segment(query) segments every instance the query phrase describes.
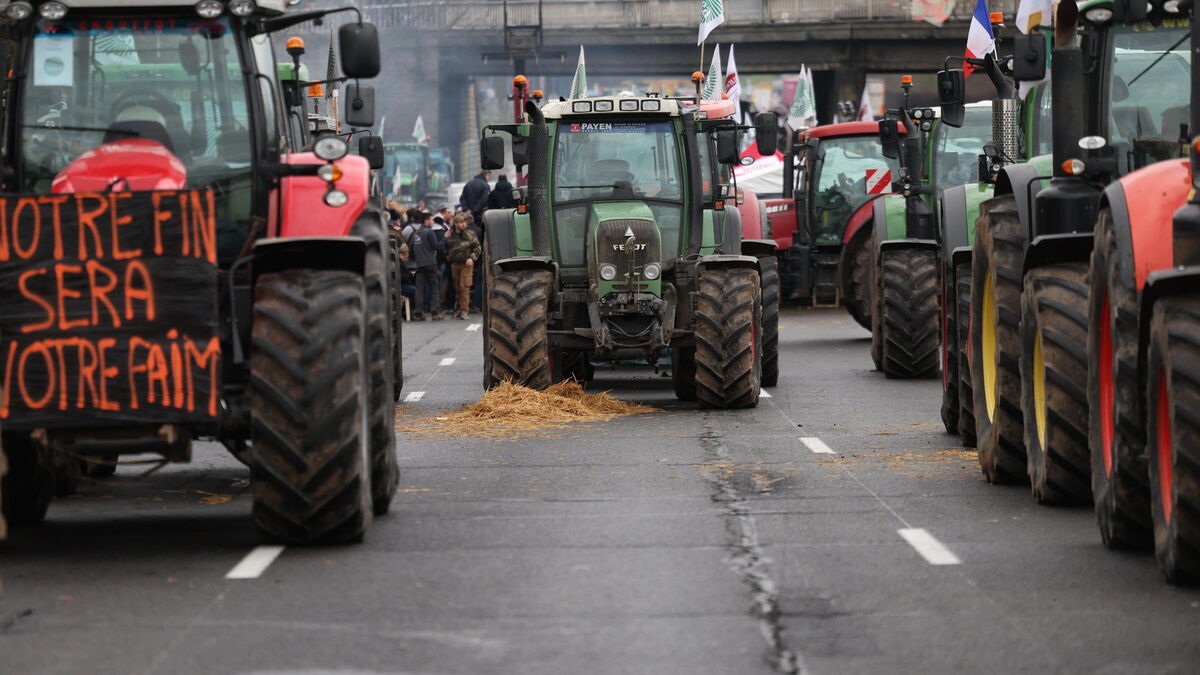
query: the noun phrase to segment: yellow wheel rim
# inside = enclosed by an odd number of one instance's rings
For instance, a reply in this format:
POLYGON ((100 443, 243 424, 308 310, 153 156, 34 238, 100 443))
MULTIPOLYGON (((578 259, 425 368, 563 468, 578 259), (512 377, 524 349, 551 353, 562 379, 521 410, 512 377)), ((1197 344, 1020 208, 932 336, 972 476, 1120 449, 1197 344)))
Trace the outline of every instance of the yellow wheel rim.
POLYGON ((1039 329, 1035 336, 1033 366, 1033 387, 1036 427, 1040 447, 1044 449, 1046 445, 1047 413, 1045 379, 1045 369, 1043 357, 1041 333, 1039 329))
POLYGON ((981 332, 983 383, 987 413, 989 422, 995 419, 997 376, 997 352, 996 325, 998 318, 997 307, 994 295, 993 274, 989 271, 984 280, 981 332))

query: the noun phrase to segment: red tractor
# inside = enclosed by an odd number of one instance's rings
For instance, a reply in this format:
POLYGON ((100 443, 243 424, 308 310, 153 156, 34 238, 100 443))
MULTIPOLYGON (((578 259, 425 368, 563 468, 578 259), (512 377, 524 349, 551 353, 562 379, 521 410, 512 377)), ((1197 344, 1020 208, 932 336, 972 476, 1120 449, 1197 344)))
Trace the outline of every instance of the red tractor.
MULTIPOLYGON (((375 515, 387 511, 399 480, 392 424, 398 337, 393 319, 394 277, 385 220, 369 193, 370 171, 381 164, 377 139, 365 138, 370 157, 350 155, 348 141, 335 135, 310 137, 301 82, 295 67, 289 80, 276 62, 271 38, 285 29, 353 8, 288 13, 288 0, 164 1, 155 4, 69 0, 4 3, 1 30, 6 45, 5 138, 0 215, 0 351, 4 353, 0 413, 8 472, 2 483, 2 513, 13 528, 40 522, 53 495, 67 491, 81 474, 110 474, 120 454, 153 454, 168 462, 189 461, 193 439, 217 440, 251 468, 254 521, 268 538, 299 543, 360 540, 375 515)), ((374 123, 373 89, 357 82, 380 72, 378 32, 360 17, 338 29, 346 125, 365 129, 374 123)))
POLYGON ((897 168, 897 160, 884 157, 879 140, 879 123, 866 121, 826 125, 800 131, 786 149, 783 170, 783 198, 765 200, 765 209, 771 220, 770 230, 777 245, 783 299, 810 305, 844 304, 854 319, 865 328, 871 329, 870 291, 873 277, 871 231, 872 201, 889 190, 897 168))

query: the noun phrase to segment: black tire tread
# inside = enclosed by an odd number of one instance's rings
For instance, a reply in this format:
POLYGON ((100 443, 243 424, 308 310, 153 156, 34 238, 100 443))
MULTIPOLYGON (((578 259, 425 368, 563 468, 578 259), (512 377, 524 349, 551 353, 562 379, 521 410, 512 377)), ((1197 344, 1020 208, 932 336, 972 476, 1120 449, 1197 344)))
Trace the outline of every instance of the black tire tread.
POLYGON ((697 397, 704 408, 744 408, 757 406, 761 391, 761 338, 754 340, 753 330, 761 330, 761 292, 759 276, 757 270, 716 268, 703 270, 697 280, 695 311, 695 380, 697 397), (751 348, 757 341, 758 349, 751 348))
POLYGON ((759 256, 762 309, 761 331, 762 335, 762 386, 773 387, 778 384, 779 372, 779 322, 780 300, 780 280, 778 260, 774 255, 759 256))
POLYGON ((489 372, 485 373, 485 384, 492 387, 507 380, 539 391, 552 385, 552 377, 547 328, 549 301, 553 279, 551 272, 544 270, 520 270, 510 272, 500 271, 490 275, 487 291, 487 311, 484 329, 487 333, 485 365, 489 372))
POLYGON ((873 244, 869 226, 864 226, 847 244, 841 260, 840 272, 844 291, 843 302, 852 318, 863 328, 870 330, 872 325, 872 289, 874 278, 874 269, 872 263, 873 244))
POLYGON ((965 447, 974 447, 976 443, 976 429, 970 363, 970 358, 971 280, 972 271, 970 264, 962 264, 955 267, 955 291, 956 333, 959 343, 957 357, 957 374, 959 407, 958 428, 961 443, 965 447))
POLYGON ((883 250, 880 257, 880 268, 877 272, 881 314, 880 333, 882 368, 885 375, 892 378, 930 378, 938 373, 939 345, 937 260, 935 252, 929 249, 909 248, 883 250))

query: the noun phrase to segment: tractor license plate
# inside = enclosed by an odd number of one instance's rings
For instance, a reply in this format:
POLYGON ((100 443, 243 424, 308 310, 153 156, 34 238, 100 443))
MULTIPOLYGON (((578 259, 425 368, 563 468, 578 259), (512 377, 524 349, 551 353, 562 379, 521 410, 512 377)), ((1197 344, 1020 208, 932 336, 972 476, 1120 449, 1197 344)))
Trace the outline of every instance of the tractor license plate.
POLYGON ((208 190, 87 193, 40 195, 0 194, 0 422, 4 430, 202 422, 215 420, 219 407, 221 346, 218 331, 215 195, 208 190))

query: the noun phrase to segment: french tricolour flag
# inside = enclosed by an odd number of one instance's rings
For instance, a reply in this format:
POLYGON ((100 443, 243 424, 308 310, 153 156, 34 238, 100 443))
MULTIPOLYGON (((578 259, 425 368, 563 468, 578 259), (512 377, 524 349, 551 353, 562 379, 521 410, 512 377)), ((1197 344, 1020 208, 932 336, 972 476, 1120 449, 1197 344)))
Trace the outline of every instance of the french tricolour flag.
MULTIPOLYGON (((970 23, 965 52, 965 56, 972 58, 982 58, 987 54, 995 51, 995 37, 991 25, 986 0, 978 0, 970 23)), ((964 76, 969 76, 975 68, 969 64, 963 64, 964 76)))

